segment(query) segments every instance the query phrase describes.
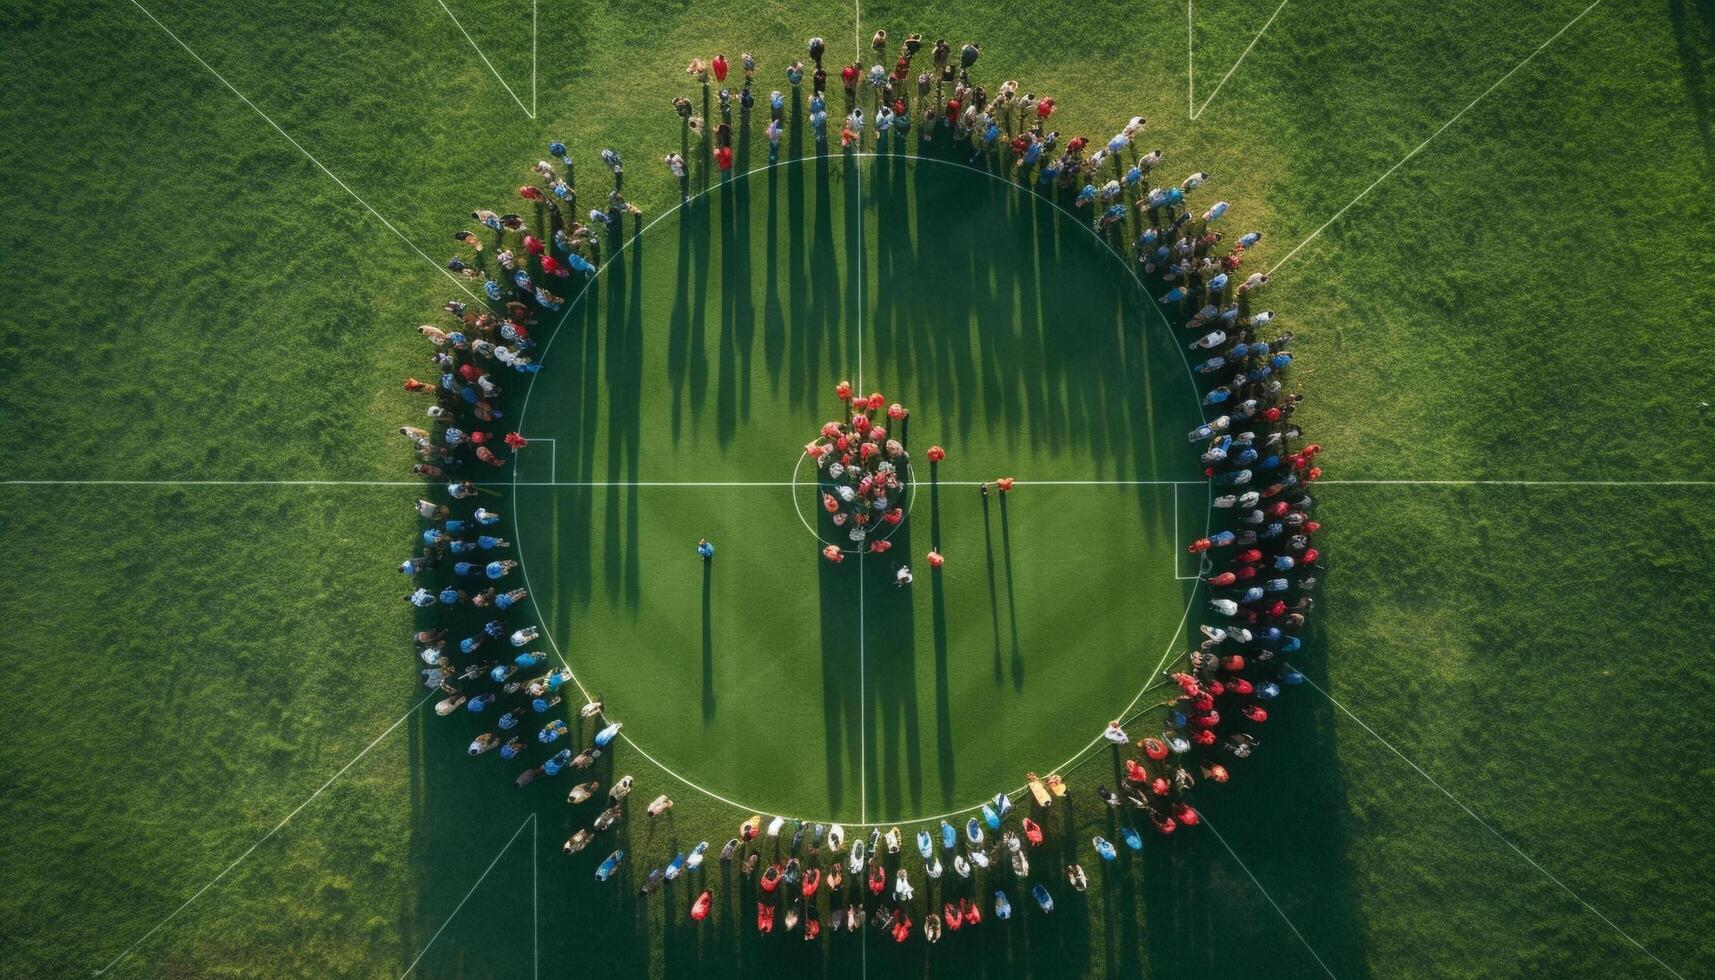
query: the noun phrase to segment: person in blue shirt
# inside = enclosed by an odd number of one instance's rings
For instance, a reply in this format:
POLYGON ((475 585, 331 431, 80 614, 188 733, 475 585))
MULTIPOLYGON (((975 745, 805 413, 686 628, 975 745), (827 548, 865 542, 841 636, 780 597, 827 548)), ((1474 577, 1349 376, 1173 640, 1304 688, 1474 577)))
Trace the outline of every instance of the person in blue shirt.
POLYGON ((509 573, 517 565, 515 561, 502 559, 491 562, 485 567, 485 575, 492 580, 499 580, 509 573))
POLYGON ((451 586, 447 586, 441 590, 438 596, 438 601, 443 604, 452 605, 463 602, 466 598, 465 593, 451 586))
POLYGON ((485 281, 483 288, 486 295, 491 301, 499 302, 502 298, 502 291, 498 284, 491 279, 485 281))
POLYGON ((484 550, 493 550, 497 548, 510 548, 510 542, 503 538, 487 535, 479 535, 476 543, 478 547, 484 550))
POLYGON ((424 588, 420 588, 405 597, 406 601, 419 608, 426 608, 434 605, 437 601, 435 595, 424 588))
POLYGON ((482 508, 478 508, 473 515, 476 521, 480 524, 488 526, 498 523, 500 519, 500 515, 482 508))
POLYGON ((713 558, 715 553, 714 545, 705 538, 700 540, 696 547, 696 552, 701 559, 707 561, 713 558))
POLYGON ((502 610, 508 609, 514 604, 523 600, 527 594, 526 589, 518 588, 497 596, 495 600, 495 606, 502 610))

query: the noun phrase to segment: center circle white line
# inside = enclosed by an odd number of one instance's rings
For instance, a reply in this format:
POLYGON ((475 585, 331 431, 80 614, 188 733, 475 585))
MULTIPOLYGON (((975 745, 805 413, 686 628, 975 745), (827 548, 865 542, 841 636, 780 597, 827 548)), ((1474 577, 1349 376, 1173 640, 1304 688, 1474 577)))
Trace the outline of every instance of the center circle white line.
MULTIPOLYGON (((899 823, 925 823, 978 811, 988 801, 940 814, 907 818, 896 821, 867 821, 867 814, 858 822, 792 817, 775 810, 741 803, 695 782, 659 761, 622 730, 617 737, 655 767, 691 789, 746 814, 765 813, 807 823, 831 824, 840 822, 859 827, 879 827, 899 823)), ((940 164, 981 174, 1026 193, 1071 218, 1112 254, 1128 272, 1163 324, 1171 330, 1171 324, 1128 261, 1089 224, 1057 202, 1021 187, 987 170, 954 161, 908 154, 857 153, 846 154, 859 160, 880 157, 906 162, 940 164)), ((537 360, 538 365, 545 365, 547 355, 564 324, 608 266, 627 248, 660 222, 684 207, 712 193, 717 188, 711 187, 687 198, 663 212, 621 245, 569 303, 545 342, 537 360)), ((595 699, 570 665, 557 643, 531 587, 524 551, 521 547, 518 556, 520 575, 529 594, 528 600, 555 655, 587 701, 595 699)), ((1120 718, 1129 715, 1146 693, 1161 685, 1157 679, 1173 654, 1196 599, 1197 589, 1193 588, 1179 623, 1154 671, 1120 713, 1120 718)), ((721 182, 721 186, 773 169, 806 163, 808 157, 772 162, 721 182)), ((540 372, 532 373, 518 417, 517 430, 523 431, 531 395, 540 372)), ((1059 765, 1047 769, 1052 773, 1065 769, 1102 739, 1099 734, 1059 765)), ((1192 398, 1196 400, 1195 376, 1182 345, 1174 343, 1191 383, 1192 398)), ((511 503, 515 522, 517 518, 517 489, 521 485, 516 466, 513 472, 511 503)), ((1026 785, 1005 792, 1010 798, 1027 792, 1026 785)), ((1205 511, 1205 533, 1212 524, 1212 508, 1205 511)), ((1106 481, 1040 481, 1044 483, 1097 483, 1106 481)), ((1167 483, 1176 484, 1188 481, 1135 481, 1140 484, 1167 483)), ((1200 403, 1196 414, 1202 415, 1200 403)))

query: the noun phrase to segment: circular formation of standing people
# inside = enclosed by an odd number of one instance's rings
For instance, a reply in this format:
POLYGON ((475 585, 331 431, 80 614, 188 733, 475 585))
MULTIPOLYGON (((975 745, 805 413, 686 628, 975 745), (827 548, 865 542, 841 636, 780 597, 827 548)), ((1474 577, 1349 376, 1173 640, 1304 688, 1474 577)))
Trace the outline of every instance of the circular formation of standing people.
MULTIPOLYGON (((773 163, 783 138, 812 139, 818 153, 829 153, 831 131, 845 152, 861 152, 868 140, 888 152, 957 158, 1077 215, 1127 261, 1191 350, 1206 421, 1188 433, 1212 485, 1216 530, 1186 544, 1201 563, 1207 611, 1179 668, 1166 675, 1178 693, 1132 718, 1112 720, 1069 771, 1109 756, 1120 779, 1085 788, 1117 813, 1118 842, 1096 836, 1075 848, 1097 867, 1200 823, 1193 787, 1234 779, 1228 764, 1258 752, 1274 698, 1303 679, 1287 658, 1298 654, 1324 562, 1314 542, 1318 444, 1308 443, 1293 416, 1304 396, 1288 386, 1292 334, 1270 330, 1275 313, 1256 307, 1268 276, 1241 269, 1260 232, 1226 238, 1227 203, 1189 204, 1210 174, 1159 182, 1164 153, 1138 147, 1146 120, 1133 117, 1104 143, 1048 129, 1057 101, 1005 80, 991 93, 973 75, 982 48, 908 35, 892 55, 885 30, 872 39, 875 64, 838 67, 841 119, 830 123, 827 45, 818 37, 782 73, 787 93, 771 90, 766 134, 773 163), (809 80, 809 134, 786 133, 786 102, 800 103, 809 80)), ((611 148, 598 156, 612 183, 605 206, 580 215, 571 152, 555 141, 518 193, 530 215, 479 209, 452 235, 459 248, 448 269, 482 286, 482 304, 445 303, 446 321, 416 328, 431 346, 424 380, 409 376, 403 386, 425 400, 422 417, 401 429, 430 488, 415 506, 424 523, 420 544, 400 567, 414 587, 404 598, 419 610, 414 647, 439 715, 471 717, 478 727, 467 752, 504 759, 518 789, 564 777, 574 827, 562 851, 578 855, 630 817, 640 781, 626 774, 604 785, 623 726, 541 647, 502 514, 488 507, 497 478, 529 443, 508 427, 509 385, 539 369, 534 357, 542 314, 563 309, 560 281, 594 276, 602 262, 602 236, 621 234, 642 212, 623 197, 623 164, 611 148)), ((799 933, 806 940, 873 927, 902 942, 1009 920, 1016 900, 1047 913, 1089 885, 1085 867, 1048 840, 1075 830, 1053 803, 1071 791, 1067 775, 1027 773, 1025 788, 923 827, 844 826, 752 813, 714 854, 742 869, 738 885, 761 933, 799 933)), ((751 127, 760 65, 741 54, 733 93, 725 55, 686 69, 720 114, 712 126, 685 96, 672 101, 693 151, 731 180, 733 136, 751 127)), ((713 890, 702 869, 712 844, 704 840, 689 851, 636 856, 614 846, 593 870, 606 883, 630 860, 645 895, 686 878, 693 921, 710 916, 713 890)), ((688 200, 693 165, 674 152, 665 161, 688 200)), ((647 820, 663 818, 674 804, 668 794, 643 792, 647 820)), ((715 545, 702 539, 693 553, 711 561, 715 545)), ((945 559, 930 553, 931 575, 945 559)))

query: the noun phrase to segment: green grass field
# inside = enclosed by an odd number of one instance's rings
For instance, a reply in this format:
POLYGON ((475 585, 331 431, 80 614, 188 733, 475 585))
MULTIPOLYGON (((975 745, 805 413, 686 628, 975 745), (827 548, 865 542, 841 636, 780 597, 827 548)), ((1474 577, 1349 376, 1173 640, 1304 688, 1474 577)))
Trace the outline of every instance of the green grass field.
POLYGON ((1715 9, 1700 0, 1276 3, 809 7, 752 0, 332 5, 67 0, 0 12, 0 46, 16 69, 0 109, 0 222, 13 296, 0 326, 7 442, 0 530, 22 572, 0 598, 13 681, 1 766, 0 971, 9 976, 522 976, 598 969, 616 976, 1700 976, 1714 971, 1710 635, 1711 367, 1715 362, 1715 9), (1091 869, 1090 892, 999 926, 926 944, 756 935, 737 872, 710 863, 713 921, 693 928, 681 886, 642 900, 635 884, 675 848, 728 838, 747 813, 694 791, 659 767, 767 813, 904 822, 971 804, 1071 755, 1147 681, 1189 598, 1174 522, 1201 518, 1203 489, 1027 486, 985 508, 972 480, 1195 480, 1182 435, 1195 412, 1181 360, 1112 256, 1057 211, 953 165, 787 148, 782 166, 725 185, 699 163, 686 208, 659 157, 680 145, 669 98, 695 94, 690 57, 756 52, 765 93, 813 33, 840 59, 877 28, 983 42, 978 74, 1057 96, 1059 130, 1102 138, 1138 113, 1175 174, 1205 168, 1236 223, 1265 231, 1251 264, 1276 270, 1266 302, 1296 334, 1306 427, 1328 448, 1321 506, 1331 564, 1314 633, 1258 758, 1197 800, 1211 826, 1098 869, 1088 837, 1118 833, 1088 787, 1115 779, 1106 753, 1082 756, 1047 827, 1052 848, 1091 869), (679 801, 668 817, 618 829, 630 855, 617 886, 593 882, 595 856, 557 853, 578 820, 558 781, 515 792, 496 758, 466 759, 470 718, 435 718, 417 685, 398 563, 418 530, 396 427, 422 408, 397 386, 424 356, 413 333, 457 287, 437 270, 468 210, 507 198, 550 138, 566 139, 591 190, 602 146, 627 155, 627 192, 653 222, 575 305, 530 395, 520 485, 497 496, 555 643, 636 740, 603 764, 679 801), (898 593, 883 560, 822 567, 794 508, 793 463, 847 376, 913 406, 912 447, 949 446, 935 479, 920 475, 905 555, 941 543, 948 572, 898 593), (862 657, 815 625, 845 615, 862 578, 862 657), (650 488, 692 473, 769 488, 650 488), (689 549, 703 535, 721 548, 706 574, 689 549))

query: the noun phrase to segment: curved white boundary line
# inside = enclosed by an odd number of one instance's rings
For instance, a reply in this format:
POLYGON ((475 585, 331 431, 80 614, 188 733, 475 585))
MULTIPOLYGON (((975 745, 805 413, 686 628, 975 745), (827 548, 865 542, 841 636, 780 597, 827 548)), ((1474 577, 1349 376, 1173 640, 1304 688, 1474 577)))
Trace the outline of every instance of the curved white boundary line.
MULTIPOLYGON (((905 153, 892 154, 844 152, 842 158, 884 158, 904 162, 931 162, 979 173, 1029 195, 1033 201, 1042 201, 1072 219, 1094 237, 1130 274, 1132 279, 1171 335, 1172 325, 1129 261, 1079 215, 1053 200, 988 170, 954 161, 905 153)), ((778 160, 725 179, 667 209, 620 245, 571 301, 544 343, 536 362, 544 365, 548 352, 565 322, 608 267, 623 251, 657 224, 686 206, 733 182, 773 169, 808 163, 812 157, 800 157, 782 161, 778 160)), ((784 815, 770 809, 743 804, 694 782, 656 759, 622 730, 617 737, 654 766, 691 789, 746 814, 784 815)), ((531 587, 524 555, 521 548, 518 555, 520 574, 544 637, 587 701, 596 700, 571 667, 557 643, 531 587)), ((848 826, 874 827, 931 822, 978 811, 988 800, 943 814, 908 818, 898 821, 865 821, 856 822, 790 817, 804 823, 844 823, 848 826)), ((1180 621, 1161 659, 1148 677, 1156 678, 1171 658, 1195 603, 1197 588, 1193 587, 1180 621)), ((1118 716, 1126 718, 1148 691, 1161 685, 1154 680, 1146 682, 1118 716)), ((517 420, 518 431, 523 431, 531 393, 540 371, 532 374, 517 420)), ((1053 773, 1069 766, 1103 739, 1099 734, 1060 765, 1049 769, 1053 773)), ((1181 345, 1174 343, 1190 381, 1194 400, 1196 389, 1195 374, 1181 345)), ((515 466, 511 504, 515 522, 517 514, 517 471, 515 466)), ((1024 794, 1028 786, 1021 786, 1005 794, 1010 797, 1024 794)), ((1205 531, 1212 521, 1212 508, 1206 512, 1205 531)), ((1199 400, 1197 411, 1199 418, 1204 414, 1199 400)))

